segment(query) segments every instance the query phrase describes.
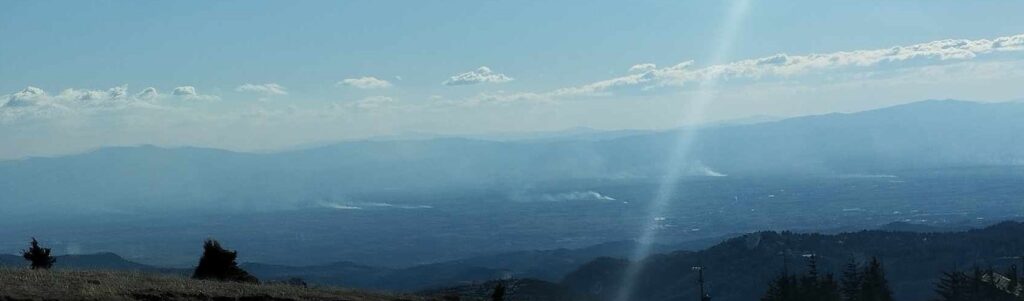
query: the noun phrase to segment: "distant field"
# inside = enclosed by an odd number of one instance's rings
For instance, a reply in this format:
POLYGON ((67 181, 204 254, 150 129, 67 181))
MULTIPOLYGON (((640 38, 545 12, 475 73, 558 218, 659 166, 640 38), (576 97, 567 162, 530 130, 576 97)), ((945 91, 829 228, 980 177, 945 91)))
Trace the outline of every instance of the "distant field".
MULTIPOLYGON (((586 247, 602 243, 634 239, 649 220, 648 203, 654 196, 658 183, 625 180, 564 182, 535 186, 524 192, 479 191, 408 195, 370 195, 342 205, 365 206, 361 209, 316 208, 232 214, 167 214, 158 216, 114 214, 62 219, 46 215, 29 222, 15 223, 0 217, 0 254, 13 254, 24 248, 30 237, 36 237, 58 254, 81 254, 112 252, 139 263, 170 267, 190 267, 200 255, 202 239, 214 237, 240 253, 239 261, 298 266, 350 261, 362 265, 398 268, 514 251, 586 247), (405 204, 405 208, 359 204, 405 204), (309 250, 308 256, 294 256, 295 249, 309 250)), ((839 228, 856 230, 871 229, 894 221, 946 227, 968 222, 996 221, 1023 218, 1024 168, 966 168, 957 169, 901 171, 886 175, 685 178, 678 183, 678 193, 660 215, 658 243, 671 244, 762 230, 824 231, 839 228)))
POLYGON ((421 300, 417 297, 396 295, 330 288, 308 288, 278 284, 266 284, 262 285, 196 280, 180 277, 157 275, 135 272, 81 271, 40 271, 0 268, 0 299, 7 300, 254 300, 333 300, 374 301, 421 300))

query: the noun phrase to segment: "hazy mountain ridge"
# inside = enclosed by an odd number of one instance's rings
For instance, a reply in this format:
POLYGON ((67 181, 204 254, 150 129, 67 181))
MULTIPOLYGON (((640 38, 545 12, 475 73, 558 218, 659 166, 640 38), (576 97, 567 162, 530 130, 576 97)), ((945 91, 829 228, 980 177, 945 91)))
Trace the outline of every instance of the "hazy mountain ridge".
MULTIPOLYGON (((662 176, 679 132, 650 132, 609 139, 548 139, 521 141, 488 141, 460 138, 402 141, 360 141, 279 153, 253 154, 198 148, 121 147, 101 149, 83 154, 52 158, 0 161, 0 204, 26 215, 41 204, 68 208, 75 212, 96 212, 179 209, 270 210, 294 207, 318 199, 384 191, 419 191, 473 187, 514 187, 549 181, 572 179, 647 179, 662 176)), ((927 101, 857 113, 810 116, 760 123, 702 128, 692 146, 692 161, 681 167, 689 175, 876 173, 902 169, 989 165, 1018 165, 1024 162, 1024 119, 1024 103, 976 103, 956 101, 927 101)))

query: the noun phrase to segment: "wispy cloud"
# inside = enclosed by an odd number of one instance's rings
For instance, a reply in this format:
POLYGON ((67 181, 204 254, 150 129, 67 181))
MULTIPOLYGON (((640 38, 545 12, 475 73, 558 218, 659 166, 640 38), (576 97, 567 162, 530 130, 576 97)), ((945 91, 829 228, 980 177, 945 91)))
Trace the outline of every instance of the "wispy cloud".
POLYGON ((650 63, 645 63, 641 64, 638 64, 634 65, 629 68, 629 73, 639 73, 651 71, 657 69, 657 65, 650 63))
POLYGON ((397 102, 394 98, 385 96, 371 96, 354 101, 338 104, 334 107, 340 109, 353 109, 368 110, 379 109, 396 106, 397 102))
POLYGON ((281 95, 287 95, 288 93, 285 87, 275 83, 255 84, 246 83, 234 89, 239 92, 245 92, 256 93, 261 94, 266 96, 281 95))
POLYGON ((377 77, 365 76, 367 77, 352 78, 348 78, 341 81, 337 83, 337 85, 354 87, 361 89, 378 89, 391 87, 392 85, 389 81, 376 78, 377 77))
MULTIPOLYGON (((778 54, 770 56, 701 67, 691 60, 665 67, 659 67, 651 62, 633 65, 628 69, 629 74, 576 86, 572 86, 541 92, 483 92, 477 95, 455 100, 446 100, 441 104, 463 106, 489 105, 505 105, 520 102, 551 102, 582 97, 610 96, 627 91, 640 92, 669 87, 681 88, 709 81, 726 82, 745 80, 758 80, 762 84, 770 81, 826 72, 830 76, 863 72, 862 77, 879 74, 880 69, 889 70, 904 68, 923 68, 973 60, 987 55, 1024 51, 1024 34, 989 39, 950 39, 879 49, 842 51, 829 53, 800 55, 778 54)), ((482 74, 495 74, 482 66, 479 70, 454 76, 444 84, 484 82, 482 74)))
POLYGON ((499 83, 511 81, 514 79, 504 74, 493 72, 489 67, 481 66, 475 70, 451 76, 448 80, 444 81, 443 84, 448 86, 469 85, 484 83, 499 83))

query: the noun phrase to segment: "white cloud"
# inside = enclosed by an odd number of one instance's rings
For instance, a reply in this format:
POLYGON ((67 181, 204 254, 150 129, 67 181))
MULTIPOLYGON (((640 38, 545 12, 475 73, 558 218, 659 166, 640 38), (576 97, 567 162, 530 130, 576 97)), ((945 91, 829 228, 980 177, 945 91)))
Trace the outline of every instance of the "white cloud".
POLYGON ((275 95, 287 95, 288 93, 284 87, 275 83, 257 84, 252 84, 246 83, 236 88, 236 91, 241 92, 249 92, 261 94, 268 96, 275 95))
POLYGON ((138 93, 134 96, 136 99, 143 100, 151 100, 155 99, 160 96, 158 92, 155 88, 151 87, 147 87, 138 93))
POLYGON ((108 89, 107 91, 99 90, 77 89, 69 88, 64 90, 55 97, 59 100, 66 101, 77 101, 84 104, 95 105, 99 105, 108 104, 112 102, 121 102, 128 101, 127 92, 127 86, 119 86, 108 89))
POLYGON ((197 92, 196 88, 192 86, 181 86, 173 89, 172 94, 172 95, 179 96, 194 96, 198 95, 197 92))
POLYGON ((373 77, 361 77, 359 78, 351 78, 345 79, 337 83, 337 85, 349 86, 361 89, 374 89, 387 88, 392 86, 391 82, 373 77))
POLYGON ((129 109, 161 109, 157 105, 145 102, 135 101, 128 96, 128 90, 126 86, 120 86, 104 90, 78 89, 68 88, 55 95, 51 95, 39 88, 29 86, 21 91, 2 97, 7 100, 0 108, 0 123, 8 123, 23 120, 37 120, 105 112, 122 111, 129 109))
POLYGON ((23 90, 7 96, 3 107, 25 107, 34 106, 46 101, 47 95, 45 91, 39 88, 31 86, 28 86, 23 90))
POLYGON ((217 100, 221 99, 218 96, 210 95, 199 94, 197 90, 194 86, 180 86, 173 89, 171 94, 182 98, 188 100, 217 100))
POLYGON ((126 84, 121 86, 115 87, 108 90, 107 93, 108 97, 112 99, 125 99, 127 96, 127 88, 126 84))
POLYGON ((464 85, 469 85, 483 83, 499 83, 511 81, 514 79, 503 74, 494 72, 489 68, 485 66, 481 66, 475 70, 455 75, 442 83, 445 85, 451 86, 464 85))

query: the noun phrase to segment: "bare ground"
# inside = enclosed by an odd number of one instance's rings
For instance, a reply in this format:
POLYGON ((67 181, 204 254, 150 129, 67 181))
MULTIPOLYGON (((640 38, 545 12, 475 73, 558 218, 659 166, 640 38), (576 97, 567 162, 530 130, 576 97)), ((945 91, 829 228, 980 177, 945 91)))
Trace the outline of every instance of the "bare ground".
POLYGON ((241 301, 330 300, 371 301, 423 300, 417 296, 400 295, 334 288, 309 288, 279 284, 257 284, 237 283, 197 280, 181 277, 134 272, 113 271, 69 270, 55 271, 0 268, 0 300, 184 300, 241 301))

